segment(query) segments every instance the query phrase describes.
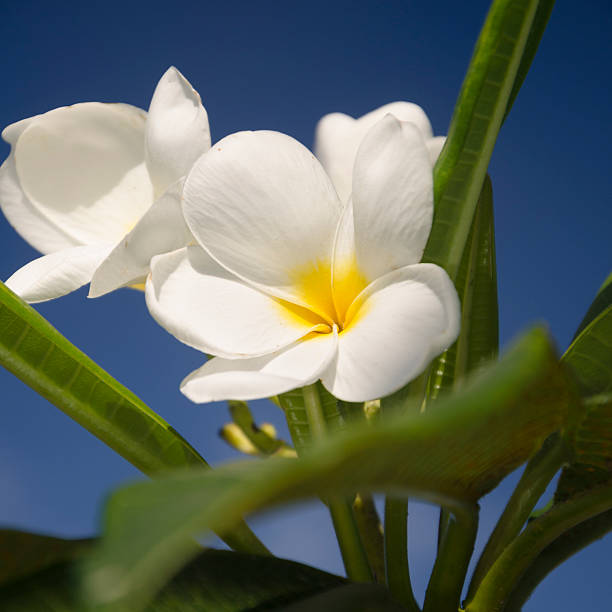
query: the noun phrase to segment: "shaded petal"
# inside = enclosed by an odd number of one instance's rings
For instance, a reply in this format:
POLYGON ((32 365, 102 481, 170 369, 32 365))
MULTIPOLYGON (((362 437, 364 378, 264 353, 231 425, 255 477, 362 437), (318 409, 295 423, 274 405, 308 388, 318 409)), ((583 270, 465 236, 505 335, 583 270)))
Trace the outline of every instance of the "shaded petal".
POLYGON ((29 244, 42 253, 47 253, 78 245, 78 241, 46 217, 34 206, 25 193, 22 188, 17 175, 14 152, 13 150, 0 168, 0 207, 9 222, 13 227, 29 244))
POLYGON ((394 102, 376 109, 357 119, 341 113, 334 113, 324 116, 317 125, 315 136, 315 153, 335 185, 339 196, 342 202, 346 202, 352 190, 352 181, 354 160, 361 142, 370 129, 387 114, 392 114, 400 120, 414 123, 426 140, 433 136, 430 122, 425 113, 418 105, 407 102, 394 102))
POLYGON ((454 285, 444 270, 432 264, 417 264, 394 271, 372 283, 360 296, 351 307, 348 314, 348 325, 340 335, 337 358, 321 377, 325 387, 338 398, 347 401, 364 401, 383 397, 399 389, 422 372, 430 361, 454 342, 458 336, 460 323, 460 304, 454 285))
POLYGON ((183 380, 180 390, 192 401, 199 403, 229 399, 248 400, 272 396, 315 382, 329 365, 337 351, 337 332, 335 326, 332 334, 313 334, 283 350, 257 358, 229 360, 217 357, 210 360, 183 380))
POLYGON ((237 133, 224 138, 196 162, 186 180, 183 197, 185 218, 196 239, 219 263, 237 275, 277 296, 306 306, 310 303, 300 282, 303 275, 327 267, 326 288, 331 287, 330 272, 334 236, 341 211, 341 206, 330 180, 313 154, 292 138, 281 133, 261 131, 237 133))
POLYGON ((121 287, 144 282, 150 270, 151 259, 156 255, 170 252, 188 245, 193 239, 184 219, 181 205, 182 179, 171 185, 168 189, 150 208, 131 231, 125 236, 98 268, 92 278, 89 297, 97 297, 121 287))
POLYGON ((145 113, 137 108, 122 104, 105 104, 93 102, 55 109, 30 121, 18 138, 14 148, 17 176, 22 189, 35 210, 56 227, 60 228, 77 243, 86 244, 116 242, 133 226, 153 202, 152 188, 144 162, 144 129, 145 113))
POLYGON ((156 193, 160 194, 173 182, 185 176, 197 158, 203 153, 210 149, 211 141, 207 112, 202 105, 200 97, 187 80, 175 67, 170 67, 161 78, 157 85, 150 104, 146 127, 146 161, 156 193))
POLYGON ((156 321, 181 341, 204 352, 229 358, 240 358, 265 354, 281 349, 316 329, 329 330, 328 326, 319 319, 303 309, 287 305, 249 286, 217 264, 205 251, 198 247, 187 247, 168 254, 155 257, 151 263, 151 275, 147 282, 146 293, 147 306, 156 321))
POLYGON ((112 249, 112 245, 88 245, 69 248, 35 259, 18 270, 6 281, 6 285, 14 292, 27 302, 34 303, 50 300, 67 294, 79 288, 90 281, 96 268, 112 249))
POLYGON ((430 161, 434 166, 439 156, 446 141, 446 136, 439 136, 430 139, 426 141, 426 145, 430 155, 430 161))
POLYGON ((420 132, 410 123, 401 122, 391 115, 387 115, 368 132, 359 149, 355 162, 353 185, 353 200, 356 249, 358 267, 370 282, 392 270, 420 261, 431 227, 433 215, 433 172, 429 154, 420 132))

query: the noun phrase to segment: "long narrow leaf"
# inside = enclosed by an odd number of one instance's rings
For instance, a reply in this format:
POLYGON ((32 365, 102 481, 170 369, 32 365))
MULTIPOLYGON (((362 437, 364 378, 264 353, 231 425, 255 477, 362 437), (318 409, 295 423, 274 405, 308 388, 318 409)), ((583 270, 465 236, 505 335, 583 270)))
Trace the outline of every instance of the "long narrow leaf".
POLYGON ((445 268, 452 278, 456 278, 471 226, 476 206, 496 139, 510 101, 521 63, 526 52, 533 53, 534 49, 527 49, 527 44, 534 25, 534 20, 539 4, 538 0, 496 0, 490 10, 479 38, 458 99, 450 126, 446 144, 437 162, 434 174, 435 202, 434 222, 423 260, 438 264, 445 268))
POLYGON ((106 537, 88 572, 89 596, 101 604, 126 603, 134 610, 166 579, 193 553, 189 537, 208 528, 221 529, 234 523, 235 517, 283 502, 313 496, 347 495, 355 492, 380 491, 397 494, 409 493, 450 507, 460 514, 472 509, 476 499, 493 488, 506 475, 531 455, 548 434, 563 427, 572 397, 545 332, 537 328, 517 343, 505 358, 452 396, 440 401, 438 409, 425 414, 384 419, 374 424, 356 425, 339 434, 325 438, 299 461, 273 458, 261 463, 243 462, 205 473, 193 471, 155 482, 137 484, 114 495, 106 512, 106 537))

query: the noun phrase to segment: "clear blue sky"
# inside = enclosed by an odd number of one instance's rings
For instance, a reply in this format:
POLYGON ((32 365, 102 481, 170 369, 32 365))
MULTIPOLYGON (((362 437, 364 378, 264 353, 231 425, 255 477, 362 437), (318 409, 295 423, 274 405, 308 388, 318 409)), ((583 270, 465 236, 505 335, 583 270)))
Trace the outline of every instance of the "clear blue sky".
MULTIPOLYGON (((392 100, 414 100, 426 110, 438 135, 445 133, 473 45, 489 5, 486 0, 468 2, 391 0, 282 2, 154 2, 54 3, 25 0, 3 4, 0 31, 3 48, 3 90, 0 99, 0 125, 79 101, 127 102, 146 108, 157 80, 169 65, 176 65, 199 91, 209 114, 213 140, 242 129, 282 130, 311 147, 315 123, 325 112, 340 111, 357 116, 392 100)), ((612 133, 609 117, 612 10, 607 1, 561 2, 556 8, 530 74, 501 133, 490 167, 495 197, 502 346, 533 321, 547 321, 562 351, 596 291, 610 270, 612 217, 609 185, 612 133)), ((136 470, 5 371, 0 371, 4 425, 0 430, 0 524, 70 536, 95 533, 103 497, 115 486, 137 476, 136 470)), ((64 334, 141 397, 190 440, 212 464, 235 456, 216 436, 228 413, 222 404, 195 406, 177 391, 180 379, 202 362, 201 356, 182 345, 151 321, 139 292, 125 290, 97 300, 87 300, 85 289, 38 308, 64 334)), ((609 567, 612 539, 609 535, 560 569, 543 583, 524 610, 609 610, 609 567)), ((314 504, 256 519, 255 528, 276 553, 338 572, 341 566, 325 513, 314 504)), ((421 598, 433 556, 435 512, 419 504, 411 522, 413 574, 421 598)), ((0 218, 0 278, 4 279, 37 254, 0 218)), ((482 525, 490 530, 509 490, 509 484, 483 501, 482 525)), ((256 404, 259 418, 282 424, 278 410, 262 402, 256 404)), ((8 155, 8 146, 1 144, 0 157, 8 155)))

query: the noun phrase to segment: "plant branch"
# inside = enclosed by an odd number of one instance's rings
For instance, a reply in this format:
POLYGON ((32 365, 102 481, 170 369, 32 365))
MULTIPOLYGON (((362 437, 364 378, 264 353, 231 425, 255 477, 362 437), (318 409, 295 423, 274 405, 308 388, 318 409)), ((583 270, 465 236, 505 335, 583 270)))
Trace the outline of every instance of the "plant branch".
MULTIPOLYGON (((359 582, 373 582, 373 577, 352 510, 351 503, 345 499, 329 499, 327 501, 347 575, 352 580, 359 582)), ((306 413, 313 441, 323 438, 326 434, 327 427, 317 385, 315 383, 302 388, 306 413)))
POLYGON ((495 562, 480 584, 473 598, 466 607, 466 612, 501 612, 514 588, 525 572, 544 549, 563 534, 575 526, 612 508, 612 485, 605 485, 588 491, 552 508, 549 512, 532 521, 516 539, 508 545, 495 562))
POLYGON ((506 506, 480 557, 472 578, 468 593, 468 600, 472 597, 482 580, 496 560, 506 547, 520 532, 539 499, 554 476, 568 458, 569 450, 563 438, 556 434, 545 442, 543 447, 529 462, 516 488, 506 506))

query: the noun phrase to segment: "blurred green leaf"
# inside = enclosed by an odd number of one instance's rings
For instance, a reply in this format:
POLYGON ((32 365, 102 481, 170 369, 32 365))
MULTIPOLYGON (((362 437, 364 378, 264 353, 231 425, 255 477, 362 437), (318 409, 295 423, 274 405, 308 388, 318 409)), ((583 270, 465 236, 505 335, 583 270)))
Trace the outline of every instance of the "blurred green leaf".
POLYGON ((474 502, 537 450, 549 433, 563 428, 572 397, 545 331, 536 328, 519 340, 501 361, 468 382, 459 392, 440 400, 437 410, 421 415, 406 415, 358 425, 323 439, 298 461, 272 458, 264 462, 240 462, 207 473, 197 470, 177 474, 153 483, 136 484, 113 495, 106 510, 106 535, 87 572, 86 582, 90 596, 101 604, 127 600, 133 610, 193 553, 189 537, 207 529, 221 530, 234 522, 236 517, 284 502, 314 496, 349 495, 355 492, 380 491, 396 494, 409 493, 449 507, 458 514, 472 511, 474 502))
MULTIPOLYGON (((168 469, 190 466, 207 466, 206 462, 189 443, 141 400, 67 340, 51 324, 0 282, 0 364, 146 474, 155 475, 168 469)), ((265 548, 244 523, 239 523, 233 532, 223 536, 226 542, 233 548, 250 552, 265 552, 265 548)))
POLYGON ((0 585, 10 582, 54 564, 63 561, 71 560, 90 548, 92 541, 84 539, 69 540, 38 534, 8 529, 0 530, 0 585))
MULTIPOLYGON (((211 549, 201 553, 166 585, 146 608, 147 612, 244 612, 250 610, 282 610, 303 609, 296 602, 309 602, 314 596, 321 605, 317 609, 330 611, 335 608, 325 607, 327 601, 333 603, 350 602, 355 593, 338 588, 351 586, 345 579, 301 564, 273 557, 264 557, 211 549)), ((59 562, 0 587, 0 604, 3 612, 81 612, 86 606, 78 597, 79 590, 73 563, 59 562)), ((362 597, 378 603, 388 601, 386 590, 365 586, 365 590, 359 590, 362 597)), ((377 609, 401 610, 398 606, 377 609)), ((63 541, 69 548, 72 541, 63 541)))

